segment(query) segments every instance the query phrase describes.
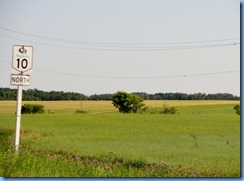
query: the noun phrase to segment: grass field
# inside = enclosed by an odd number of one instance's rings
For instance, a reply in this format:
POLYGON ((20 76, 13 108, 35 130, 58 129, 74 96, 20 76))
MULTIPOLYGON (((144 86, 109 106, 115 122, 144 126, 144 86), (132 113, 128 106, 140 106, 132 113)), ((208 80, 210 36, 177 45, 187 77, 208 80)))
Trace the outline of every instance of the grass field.
MULTIPOLYGON (((45 107, 46 112, 55 113, 74 113, 77 109, 81 109, 81 108, 87 111, 92 114, 109 113, 113 112, 115 113, 119 111, 112 105, 111 101, 57 101, 23 101, 22 104, 28 103, 33 104, 43 104, 45 107)), ((147 105, 145 106, 156 107, 162 107, 163 105, 174 106, 179 108, 180 109, 184 109, 186 105, 188 110, 188 108, 193 109, 191 108, 195 106, 222 105, 234 105, 240 102, 238 101, 225 101, 219 100, 213 101, 205 100, 207 101, 202 100, 196 101, 178 101, 156 100, 150 101, 152 100, 147 100, 143 102, 147 105)), ((16 101, 0 101, 0 114, 14 114, 16 110, 16 101)), ((181 113, 183 113, 182 110, 181 113)))
MULTIPOLYGON (((240 177, 240 117, 235 112, 233 108, 240 101, 145 101, 146 105, 152 107, 161 107, 165 105, 176 107, 177 113, 173 115, 149 114, 122 114, 108 101, 82 101, 82 109, 87 111, 87 114, 76 114, 76 110, 81 109, 81 101, 66 101, 40 102, 29 102, 27 103, 43 104, 46 110, 46 114, 28 115, 22 115, 21 149, 22 153, 17 157, 9 159, 12 153, 9 149, 3 149, 0 167, 0 175, 5 176, 101 176, 145 176, 176 177, 200 176, 205 177, 240 177), (17 169, 13 164, 17 162, 21 165, 17 169)), ((0 128, 3 145, 13 145, 15 125, 15 101, 0 101, 0 128)))

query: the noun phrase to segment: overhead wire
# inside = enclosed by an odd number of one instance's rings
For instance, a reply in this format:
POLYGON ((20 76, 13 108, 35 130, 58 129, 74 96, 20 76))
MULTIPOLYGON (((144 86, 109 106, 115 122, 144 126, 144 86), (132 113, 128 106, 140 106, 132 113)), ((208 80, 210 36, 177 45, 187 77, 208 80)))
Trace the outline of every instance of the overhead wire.
POLYGON ((36 69, 36 70, 49 73, 59 74, 63 75, 79 77, 94 78, 111 79, 162 79, 175 78, 190 77, 203 76, 216 75, 221 74, 225 74, 238 72, 241 70, 233 70, 218 72, 203 73, 199 74, 191 74, 175 75, 157 76, 140 76, 142 77, 134 76, 112 76, 99 76, 93 75, 75 74, 60 72, 58 72, 46 70, 40 69, 36 69))
POLYGON ((84 50, 89 50, 114 51, 162 51, 175 50, 192 49, 207 48, 214 47, 229 46, 238 45, 241 43, 237 42, 228 43, 220 44, 200 45, 188 46, 163 47, 146 47, 148 48, 143 47, 139 48, 140 47, 134 48, 134 47, 130 49, 123 49, 114 47, 113 49, 103 48, 98 48, 80 47, 69 46, 63 45, 59 45, 46 43, 42 43, 34 41, 26 40, 9 36, 0 34, 0 36, 8 38, 17 40, 22 41, 38 44, 43 45, 56 47, 63 48, 77 49, 84 50))
MULTIPOLYGON (((77 44, 89 46, 104 47, 102 48, 81 47, 73 46, 61 45, 45 43, 34 41, 27 40, 6 35, 0 34, 0 36, 7 38, 38 44, 48 46, 63 48, 67 48, 85 50, 91 50, 114 51, 153 51, 174 50, 191 49, 204 48, 217 47, 226 46, 237 45, 241 44, 235 40, 241 39, 239 38, 219 39, 200 41, 177 42, 165 43, 120 43, 102 42, 98 42, 82 41, 63 39, 51 37, 36 35, 17 31, 1 27, 0 26, 0 29, 10 32, 15 33, 31 37, 54 41, 56 42, 60 42, 72 44, 77 44), (162 45, 178 45, 176 46, 166 46, 162 47, 162 45), (201 44, 204 43, 214 43, 215 44, 201 44), (235 41, 233 42, 225 42, 227 41, 235 41), (195 45, 198 43, 202 43, 199 45, 195 45), (178 46, 181 44, 186 44, 184 45, 178 46), (190 44, 195 44, 193 45, 188 45, 190 44), (153 45, 153 47, 148 45, 153 45), (223 42, 225 43, 218 43, 223 42), (108 47, 110 48, 103 48, 108 47)), ((170 78, 190 77, 199 76, 203 76, 223 74, 238 72, 241 70, 231 70, 219 72, 215 72, 196 74, 173 75, 159 76, 146 76, 142 77, 120 76, 107 76, 93 75, 75 74, 71 73, 59 72, 49 70, 34 68, 35 70, 43 72, 63 75, 80 77, 93 78, 126 79, 147 79, 170 78)), ((9 63, 5 61, 0 59, 1 62, 9 64, 9 63)))
POLYGON ((48 46, 63 48, 77 49, 84 50, 91 50, 112 51, 165 51, 172 50, 191 49, 206 48, 213 47, 228 46, 241 44, 236 40, 240 40, 240 38, 229 38, 221 39, 205 40, 197 41, 177 42, 155 43, 125 43, 99 42, 85 41, 66 39, 59 38, 46 36, 37 35, 29 33, 22 32, 7 28, 3 27, 0 27, 0 30, 3 30, 9 32, 34 38, 39 38, 41 39, 60 43, 60 42, 74 45, 79 45, 78 47, 76 46, 71 46, 56 44, 45 43, 37 41, 32 41, 11 36, 0 34, 0 36, 7 38, 38 44, 48 46))
MULTIPOLYGON (((167 42, 161 43, 163 42, 157 43, 124 43, 104 42, 99 42, 87 41, 75 40, 58 38, 46 36, 37 35, 23 32, 18 31, 2 27, 0 27, 0 29, 10 32, 19 34, 31 37, 40 38, 42 39, 54 41, 67 43, 76 44, 81 44, 93 46, 104 46, 111 45, 116 46, 133 45, 143 45, 141 46, 150 45, 163 45, 172 44, 170 45, 179 44, 188 44, 203 43, 216 42, 227 41, 240 40, 240 38, 219 39, 207 40, 194 41, 176 42, 167 42)), ((113 46, 108 46, 111 47, 113 46)))
MULTIPOLYGON (((92 75, 78 74, 62 72, 54 71, 43 69, 37 68, 33 68, 33 69, 38 71, 47 73, 63 75, 70 76, 79 77, 92 78, 109 79, 161 79, 178 78, 192 77, 201 76, 209 76, 213 75, 226 74, 240 72, 240 70, 230 70, 218 72, 211 72, 205 73, 191 74, 173 75, 155 76, 140 76, 142 77, 136 76, 110 76, 92 75)), ((1 59, 0 58, 0 62, 2 62, 6 64, 10 64, 10 63, 1 59)))

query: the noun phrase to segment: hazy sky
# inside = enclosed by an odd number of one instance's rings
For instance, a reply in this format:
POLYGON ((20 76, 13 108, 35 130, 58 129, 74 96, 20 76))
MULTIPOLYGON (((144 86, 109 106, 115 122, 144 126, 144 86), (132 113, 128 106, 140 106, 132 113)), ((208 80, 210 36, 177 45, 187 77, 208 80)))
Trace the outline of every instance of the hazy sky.
POLYGON ((87 95, 105 93, 113 93, 119 90, 130 92, 140 92, 155 93, 159 92, 210 93, 230 93, 240 96, 240 1, 236 0, 0 0, 0 77, 0 87, 7 87, 16 88, 17 86, 10 85, 10 79, 13 45, 29 45, 34 47, 33 60, 33 71, 31 77, 31 85, 23 89, 33 89, 81 92, 87 95))

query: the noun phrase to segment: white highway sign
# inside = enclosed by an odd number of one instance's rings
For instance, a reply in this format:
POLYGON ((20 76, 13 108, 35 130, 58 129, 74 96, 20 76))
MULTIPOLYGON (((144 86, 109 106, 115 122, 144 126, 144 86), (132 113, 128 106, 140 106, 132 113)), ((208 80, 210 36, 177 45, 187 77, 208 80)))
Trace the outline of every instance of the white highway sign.
POLYGON ((33 63, 32 59, 33 47, 31 46, 19 45, 15 45, 13 46, 12 69, 13 67, 12 73, 14 74, 18 73, 23 74, 28 74, 30 75, 33 63))

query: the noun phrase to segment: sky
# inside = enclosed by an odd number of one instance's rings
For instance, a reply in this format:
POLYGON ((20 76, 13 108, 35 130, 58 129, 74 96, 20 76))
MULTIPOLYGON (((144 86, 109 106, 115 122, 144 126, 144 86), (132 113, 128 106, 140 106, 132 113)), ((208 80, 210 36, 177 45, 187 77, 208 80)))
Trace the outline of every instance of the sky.
POLYGON ((160 92, 207 93, 231 93, 240 97, 240 1, 234 0, 97 0, 0 0, 0 77, 0 87, 18 88, 10 83, 10 76, 12 68, 12 53, 13 45, 24 45, 33 46, 33 69, 31 75, 31 85, 23 89, 37 89, 47 91, 56 90, 54 91, 77 92, 87 95, 109 93, 114 93, 118 91, 155 93, 160 92))

